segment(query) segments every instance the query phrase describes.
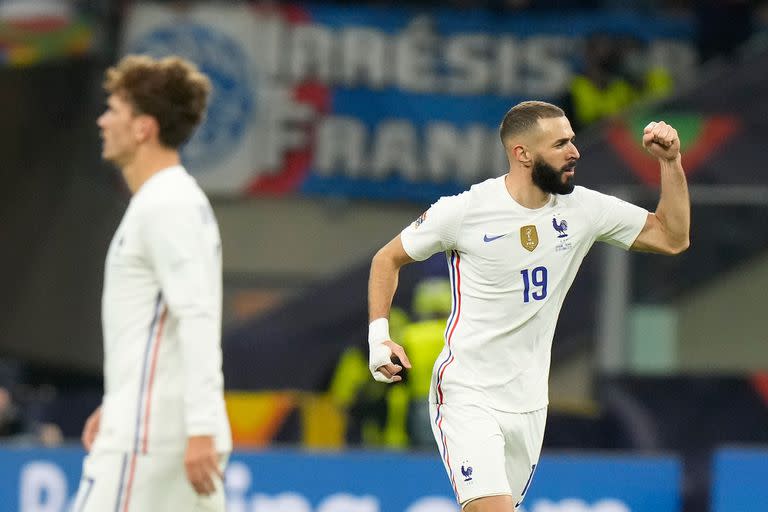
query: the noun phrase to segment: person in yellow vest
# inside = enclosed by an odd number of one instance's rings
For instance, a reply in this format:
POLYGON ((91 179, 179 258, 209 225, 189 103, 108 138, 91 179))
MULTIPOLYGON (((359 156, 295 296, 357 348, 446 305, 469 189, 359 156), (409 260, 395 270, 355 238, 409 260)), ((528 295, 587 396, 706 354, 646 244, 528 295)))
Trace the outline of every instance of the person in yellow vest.
MULTIPOLYGON (((328 392, 335 405, 345 412, 346 419, 345 436, 348 444, 361 444, 372 447, 401 448, 407 446, 407 437, 403 437, 397 429, 390 429, 388 419, 390 408, 397 409, 397 398, 390 403, 388 396, 392 388, 370 380, 369 375, 367 355, 366 351, 357 346, 350 346, 342 352, 331 380, 328 392)), ((393 306, 390 319, 390 328, 400 333, 410 320, 407 313, 401 309, 393 306)))
POLYGON ((637 102, 665 97, 671 93, 673 85, 671 74, 664 68, 649 65, 645 50, 640 42, 630 37, 619 38, 606 34, 593 34, 587 41, 585 52, 585 65, 583 73, 574 75, 570 85, 567 100, 573 126, 577 130, 598 120, 618 114, 637 102))
POLYGON ((452 294, 449 280, 445 278, 426 278, 415 287, 412 303, 412 312, 416 320, 402 328, 400 339, 412 364, 403 380, 403 385, 390 387, 387 397, 387 419, 385 435, 391 445, 406 445, 418 448, 432 449, 434 441, 429 419, 428 398, 433 365, 444 345, 444 334, 452 303, 452 294))

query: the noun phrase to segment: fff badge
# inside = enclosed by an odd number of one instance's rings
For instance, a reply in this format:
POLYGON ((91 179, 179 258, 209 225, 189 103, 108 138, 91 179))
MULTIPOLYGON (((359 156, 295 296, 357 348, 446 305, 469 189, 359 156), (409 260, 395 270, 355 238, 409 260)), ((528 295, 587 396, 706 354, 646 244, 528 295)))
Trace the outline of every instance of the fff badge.
POLYGON ((531 252, 538 246, 539 240, 537 230, 535 225, 527 225, 520 228, 520 238, 522 246, 527 250, 531 252))

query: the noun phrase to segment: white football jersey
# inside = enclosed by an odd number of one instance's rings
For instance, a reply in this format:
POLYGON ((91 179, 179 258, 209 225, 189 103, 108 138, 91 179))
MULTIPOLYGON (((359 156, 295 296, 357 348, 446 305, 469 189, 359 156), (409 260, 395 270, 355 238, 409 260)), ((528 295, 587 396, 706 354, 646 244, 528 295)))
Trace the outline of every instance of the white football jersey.
POLYGON ((100 427, 94 446, 95 451, 129 451, 141 453, 177 452, 185 450, 188 435, 214 435, 218 452, 231 452, 231 437, 223 396, 221 336, 222 280, 221 242, 217 223, 208 200, 193 178, 179 165, 159 172, 146 181, 132 198, 110 245, 106 260, 102 305, 105 386, 100 427))
POLYGON ((511 197, 502 176, 472 186, 470 190, 455 196, 441 198, 400 234, 404 248, 413 260, 423 260, 440 251, 446 252, 453 292, 453 307, 445 331, 446 345, 434 365, 430 401, 438 403, 483 403, 498 410, 510 412, 527 412, 540 409, 548 404, 548 380, 552 342, 559 312, 566 294, 585 255, 597 239, 628 249, 643 228, 648 214, 647 210, 581 186, 568 195, 552 195, 546 205, 537 209, 524 208, 511 197))

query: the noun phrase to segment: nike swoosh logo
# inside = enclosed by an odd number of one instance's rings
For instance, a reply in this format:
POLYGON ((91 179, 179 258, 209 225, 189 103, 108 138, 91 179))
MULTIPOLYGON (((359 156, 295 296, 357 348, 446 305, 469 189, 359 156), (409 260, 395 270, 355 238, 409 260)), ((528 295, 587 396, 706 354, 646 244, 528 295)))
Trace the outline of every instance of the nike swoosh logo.
POLYGON ((490 242, 506 236, 506 234, 499 235, 495 236, 490 236, 486 234, 485 234, 483 239, 485 243, 486 242, 490 242))

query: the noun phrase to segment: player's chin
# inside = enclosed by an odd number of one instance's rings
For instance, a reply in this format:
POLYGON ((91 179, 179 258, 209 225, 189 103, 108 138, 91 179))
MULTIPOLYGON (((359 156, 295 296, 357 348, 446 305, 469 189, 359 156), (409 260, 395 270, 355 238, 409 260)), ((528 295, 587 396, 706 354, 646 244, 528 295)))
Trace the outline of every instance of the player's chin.
POLYGON ((573 175, 569 176, 564 176, 564 180, 563 180, 561 188, 559 192, 561 195, 565 195, 569 194, 573 192, 575 187, 574 179, 573 175))

